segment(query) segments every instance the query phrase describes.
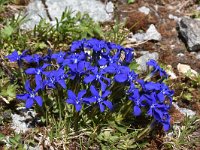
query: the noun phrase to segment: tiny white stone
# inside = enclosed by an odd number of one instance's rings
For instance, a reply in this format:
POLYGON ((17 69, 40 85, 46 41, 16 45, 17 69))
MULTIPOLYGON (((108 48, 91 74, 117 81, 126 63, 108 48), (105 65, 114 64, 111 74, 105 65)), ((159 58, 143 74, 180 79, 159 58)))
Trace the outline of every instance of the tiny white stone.
POLYGON ((161 36, 161 35, 157 30, 156 28, 152 23, 146 32, 145 35, 144 40, 153 40, 160 41, 162 37, 161 36))
POLYGON ((147 15, 150 13, 150 9, 147 7, 143 6, 138 9, 138 10, 143 13, 147 15))

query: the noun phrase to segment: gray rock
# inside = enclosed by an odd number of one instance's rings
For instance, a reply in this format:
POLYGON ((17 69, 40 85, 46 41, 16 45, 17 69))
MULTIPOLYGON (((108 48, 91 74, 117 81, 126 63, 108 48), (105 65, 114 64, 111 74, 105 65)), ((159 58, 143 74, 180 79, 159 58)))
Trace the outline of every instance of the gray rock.
POLYGON ((132 38, 133 39, 136 41, 144 41, 145 35, 145 33, 137 33, 133 35, 132 38))
POLYGON ((147 15, 150 13, 150 9, 147 7, 143 6, 138 9, 138 10, 143 13, 147 15))
POLYGON ((181 112, 179 113, 181 113, 186 116, 192 117, 197 113, 191 110, 186 108, 182 108, 177 105, 178 104, 174 102, 172 103, 175 108, 181 112))
POLYGON ((151 40, 160 41, 161 39, 161 35, 157 30, 153 24, 152 23, 146 32, 145 35, 144 40, 151 40))
POLYGON ((159 56, 160 55, 156 52, 150 53, 147 51, 145 52, 141 52, 144 54, 142 56, 136 59, 136 61, 139 65, 138 70, 143 71, 143 72, 147 71, 147 67, 146 63, 151 59, 158 60, 159 56))
POLYGON ((196 55, 196 59, 199 59, 200 61, 200 53, 199 51, 196 55))
POLYGON ((161 36, 161 35, 157 30, 153 24, 152 23, 148 29, 147 29, 146 33, 137 33, 133 35, 132 34, 130 38, 127 38, 132 42, 138 42, 147 41, 151 40, 160 41, 162 37, 161 36))
POLYGON ((186 43, 188 47, 189 51, 196 51, 200 50, 200 21, 194 19, 183 17, 179 23, 178 24, 180 33, 186 42, 186 43))
POLYGON ((15 130, 14 131, 17 133, 21 133, 19 132, 26 133, 24 132, 28 131, 28 126, 25 122, 26 118, 17 114, 13 114, 11 115, 12 119, 12 124, 11 128, 15 130))
MULTIPOLYGON (((26 9, 26 11, 24 15, 27 15, 27 19, 28 21, 23 24, 22 24, 21 28, 23 29, 30 30, 28 29, 33 29, 35 25, 39 23, 41 19, 41 18, 45 18, 48 22, 49 20, 46 13, 44 6, 45 5, 43 5, 41 0, 35 0, 30 3, 29 4, 26 9)), ((17 13, 16 15, 18 15, 17 13)))
POLYGON ((19 108, 18 110, 19 110, 21 115, 17 114, 11 114, 12 122, 11 128, 14 129, 15 132, 18 133, 24 133, 29 130, 31 126, 30 123, 33 123, 35 120, 34 121, 36 114, 33 110, 29 109, 31 110, 27 110, 23 108, 19 108))
MULTIPOLYGON (((69 0, 61 0, 63 1, 57 0, 46 0, 47 9, 51 18, 53 22, 51 24, 55 24, 55 18, 56 18, 60 19, 62 14, 65 9, 71 9, 74 15, 78 12, 84 13, 88 13, 91 18, 93 18, 94 21, 99 22, 109 21, 111 20, 113 16, 114 6, 112 2, 108 2, 105 6, 101 1, 95 0, 69 0)), ((27 13, 28 17, 27 19, 31 19, 22 26, 23 29, 33 29, 34 26, 39 22, 41 18, 46 18, 48 22, 49 20, 49 19, 46 11, 43 4, 42 4, 41 0, 33 0, 27 7, 26 15, 27 13)))

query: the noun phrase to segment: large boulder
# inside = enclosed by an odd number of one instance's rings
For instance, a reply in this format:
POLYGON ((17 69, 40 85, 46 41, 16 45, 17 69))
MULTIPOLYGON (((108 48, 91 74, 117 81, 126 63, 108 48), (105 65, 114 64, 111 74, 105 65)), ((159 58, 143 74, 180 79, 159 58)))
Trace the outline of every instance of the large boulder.
POLYGON ((200 21, 198 20, 193 19, 189 18, 183 17, 178 24, 179 30, 181 35, 184 39, 188 47, 189 51, 199 51, 200 49, 200 21))

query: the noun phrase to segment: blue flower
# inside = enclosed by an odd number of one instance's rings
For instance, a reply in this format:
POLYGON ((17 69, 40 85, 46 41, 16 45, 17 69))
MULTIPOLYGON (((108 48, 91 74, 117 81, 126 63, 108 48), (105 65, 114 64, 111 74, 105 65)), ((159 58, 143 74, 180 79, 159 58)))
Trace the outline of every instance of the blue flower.
POLYGON ((139 90, 140 89, 135 89, 132 94, 130 97, 129 95, 129 99, 133 101, 135 105, 134 106, 134 110, 133 108, 134 111, 133 112, 135 116, 139 116, 141 113, 141 108, 139 107, 143 107, 146 106, 142 103, 145 99, 146 98, 142 95, 140 95, 139 90))
POLYGON ((112 102, 109 101, 105 98, 109 96, 111 92, 106 90, 107 91, 102 92, 102 94, 99 94, 99 93, 93 85, 90 87, 91 94, 92 92, 92 97, 86 99, 84 100, 90 102, 88 103, 93 103, 95 102, 99 104, 100 110, 102 113, 105 109, 105 105, 106 106, 111 110, 113 107, 112 102))
POLYGON ((56 89, 54 88, 56 88, 56 85, 57 83, 65 89, 66 89, 66 84, 65 79, 67 78, 67 74, 64 73, 66 72, 62 69, 58 69, 60 70, 56 70, 45 72, 44 71, 45 76, 46 74, 47 80, 43 81, 45 82, 45 86, 46 85, 50 88, 56 89))
POLYGON ((62 63, 64 61, 66 54, 65 52, 60 51, 60 52, 53 54, 52 54, 51 58, 56 60, 58 64, 62 63))
POLYGON ((155 60, 152 59, 148 61, 147 64, 148 66, 152 66, 153 68, 153 69, 150 76, 152 76, 158 72, 161 77, 163 77, 167 78, 168 76, 166 72, 159 66, 155 60))
POLYGON ((29 63, 36 63, 38 66, 40 62, 41 61, 43 60, 42 56, 38 54, 33 54, 35 55, 28 55, 24 57, 24 60, 29 63))
POLYGON ((18 99, 25 100, 26 102, 26 108, 29 108, 33 106, 34 101, 36 101, 39 106, 42 106, 43 102, 41 97, 37 95, 38 90, 42 89, 41 88, 41 87, 40 85, 36 85, 36 86, 35 90, 31 89, 30 85, 30 81, 28 79, 25 84, 25 88, 27 92, 28 93, 22 94, 20 94, 15 97, 18 99))
POLYGON ((75 52, 77 50, 82 50, 83 52, 84 48, 84 44, 86 41, 86 39, 82 39, 84 40, 80 40, 72 42, 70 50, 72 51, 70 52, 75 52))
POLYGON ((125 65, 126 65, 130 64, 133 60, 134 56, 133 49, 131 48, 124 48, 123 50, 125 53, 125 57, 124 62, 125 60, 125 65))
POLYGON ((133 71, 131 71, 127 69, 126 71, 124 70, 125 71, 120 71, 120 73, 116 74, 114 78, 115 78, 116 81, 121 83, 124 82, 129 82, 131 85, 133 82, 133 80, 136 80, 138 75, 133 71))
POLYGON ((172 101, 172 98, 174 94, 174 91, 169 89, 169 88, 166 84, 162 83, 160 85, 160 91, 157 95, 157 96, 160 101, 160 102, 164 102, 165 98, 165 96, 169 98, 170 102, 171 105, 172 101))
POLYGON ((120 56, 120 51, 118 52, 116 52, 114 56, 111 56, 107 54, 108 55, 102 56, 102 57, 99 61, 98 59, 98 63, 100 66, 109 65, 115 63, 117 64, 119 60, 120 56))
POLYGON ((62 66, 66 66, 67 65, 70 69, 75 70, 73 69, 77 68, 77 64, 80 62, 86 61, 85 60, 85 58, 86 56, 84 52, 80 52, 82 53, 76 54, 77 53, 69 55, 64 61, 63 60, 62 66))
POLYGON ((162 123, 164 119, 165 122, 165 116, 167 112, 168 114, 169 106, 162 103, 159 103, 158 101, 157 94, 154 92, 149 95, 143 95, 146 97, 146 101, 149 106, 149 109, 147 113, 149 116, 153 116, 156 120, 157 121, 161 123, 162 123))
POLYGON ((145 93, 149 92, 156 91, 160 90, 160 83, 151 82, 150 80, 150 82, 139 79, 139 80, 136 81, 141 85, 143 91, 147 92, 145 93))
POLYGON ((107 86, 103 81, 104 80, 106 80, 109 85, 110 83, 110 79, 104 76, 105 72, 104 71, 100 69, 100 72, 99 69, 97 67, 93 67, 95 68, 91 70, 92 74, 88 74, 90 75, 84 78, 84 82, 87 84, 94 81, 98 81, 101 85, 101 89, 104 91, 105 90, 107 86))
POLYGON ((21 55, 20 56, 16 50, 15 51, 10 54, 11 55, 9 55, 5 57, 9 59, 9 61, 13 62, 17 62, 19 67, 21 67, 21 63, 23 58, 26 56, 27 50, 23 51, 21 55))
POLYGON ((75 107, 77 112, 79 112, 81 110, 82 106, 82 105, 84 102, 84 98, 82 97, 86 94, 86 90, 82 90, 78 93, 77 97, 76 95, 73 91, 69 90, 68 91, 68 99, 65 101, 69 104, 73 104, 75 107))

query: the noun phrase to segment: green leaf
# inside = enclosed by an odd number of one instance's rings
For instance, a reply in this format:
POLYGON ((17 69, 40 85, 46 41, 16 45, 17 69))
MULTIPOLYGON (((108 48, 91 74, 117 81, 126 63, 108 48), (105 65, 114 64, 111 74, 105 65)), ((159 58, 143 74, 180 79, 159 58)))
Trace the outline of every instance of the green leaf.
POLYGON ((122 133, 126 133, 127 131, 127 127, 126 127, 122 125, 116 124, 116 123, 112 121, 113 122, 109 122, 110 125, 115 128, 122 133))
POLYGON ((2 87, 4 89, 2 89, 0 94, 5 97, 7 97, 14 98, 16 94, 16 90, 17 86, 15 85, 10 85, 2 87))
POLYGON ((130 69, 136 71, 134 72, 138 72, 138 68, 139 66, 136 61, 134 61, 130 63, 129 67, 130 69))
POLYGON ((128 4, 134 3, 136 1, 134 0, 128 0, 128 4))
POLYGON ((0 135, 0 141, 2 141, 5 137, 1 132, 0 135))
POLYGON ((8 38, 13 34, 14 30, 12 26, 8 25, 9 26, 5 26, 5 27, 1 32, 1 36, 3 39, 7 39, 8 38))

